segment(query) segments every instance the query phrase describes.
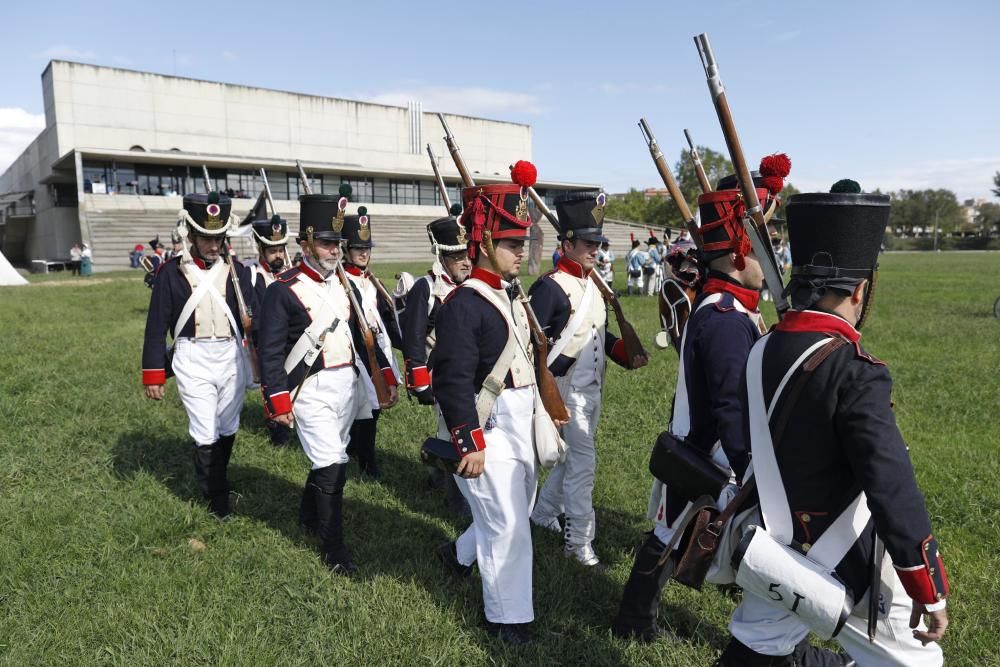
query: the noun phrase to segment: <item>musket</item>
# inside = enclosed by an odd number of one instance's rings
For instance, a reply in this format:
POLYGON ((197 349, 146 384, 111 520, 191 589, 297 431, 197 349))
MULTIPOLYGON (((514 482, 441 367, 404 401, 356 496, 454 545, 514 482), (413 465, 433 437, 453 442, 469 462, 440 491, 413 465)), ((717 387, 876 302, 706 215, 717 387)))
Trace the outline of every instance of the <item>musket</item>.
POLYGON ((640 118, 638 124, 646 142, 651 156, 664 184, 679 210, 692 239, 698 248, 702 248, 702 241, 699 228, 684 197, 679 188, 659 146, 645 118, 640 118))
POLYGON ((689 146, 689 155, 694 165, 697 177, 703 193, 713 192, 713 188, 707 177, 699 155, 688 130, 684 129, 683 131, 689 146))
POLYGON ((262 180, 264 193, 267 201, 270 206, 272 214, 277 214, 277 213, 273 198, 267 177, 266 172, 264 168, 260 168, 260 173, 262 180))
POLYGON ((209 174, 209 172, 206 165, 202 164, 202 169, 203 181, 206 189, 206 193, 211 192, 212 190, 209 174))
POLYGON ((436 113, 445 131, 445 135, 444 139, 465 187, 473 187, 475 183, 461 155, 460 150, 454 137, 442 113, 436 113))
MULTIPOLYGON (((569 412, 560 393, 554 377, 547 364, 548 348, 548 341, 529 302, 516 278, 513 282, 516 297, 522 305, 526 314, 535 352, 535 364, 536 380, 541 400, 546 411, 554 422, 561 424, 569 421, 569 412)), ((474 187, 475 184, 462 157, 456 141, 442 114, 437 114, 446 133, 445 139, 452 157, 466 187, 474 187)), ((497 265, 491 235, 487 231, 483 246, 488 257, 495 270, 497 265)))
POLYGON ((701 33, 694 38, 707 78, 707 82, 720 123, 746 208, 747 216, 744 223, 754 251, 760 263, 766 283, 769 287, 780 319, 789 308, 775 255, 771 244, 764 214, 743 152, 716 63, 707 34, 701 33))
MULTIPOLYGON (((625 318, 619 298, 599 274, 596 270, 591 270, 589 275, 606 303, 611 306, 615 314, 630 368, 635 357, 639 355, 649 356, 634 328, 625 318)), ((558 220, 532 186, 527 189, 531 198, 539 210, 555 229, 557 234, 561 233, 558 220)))
MULTIPOLYGON (((388 405, 390 401, 390 394, 387 382, 382 374, 375 352, 376 341, 374 331, 368 321, 343 268, 342 259, 338 259, 336 270, 339 279, 357 319, 360 328, 368 362, 370 376, 374 386, 377 400, 380 405, 388 405)), ((305 172, 300 161, 296 159, 296 166, 305 194, 309 195, 313 194, 309 178, 305 172)), ((311 250, 315 257, 315 245, 311 244, 311 250)))
MULTIPOLYGON (((451 215, 451 203, 442 177, 439 170, 437 159, 434 154, 431 145, 428 143, 426 147, 433 171, 438 189, 441 196, 448 215, 451 215)), ((450 132, 445 125, 446 132, 450 132)))

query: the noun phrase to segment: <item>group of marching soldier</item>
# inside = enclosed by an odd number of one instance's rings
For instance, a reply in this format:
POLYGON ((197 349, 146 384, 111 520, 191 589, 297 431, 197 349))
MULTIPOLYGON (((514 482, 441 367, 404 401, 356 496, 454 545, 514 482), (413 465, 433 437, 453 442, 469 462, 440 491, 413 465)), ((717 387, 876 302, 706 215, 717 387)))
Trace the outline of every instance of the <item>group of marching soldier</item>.
MULTIPOLYGON (((225 239, 238 221, 224 195, 187 195, 180 218, 183 253, 159 267, 153 288, 142 355, 146 396, 161 400, 167 376, 173 375, 188 417, 195 477, 213 515, 223 520, 231 513, 227 476, 246 388, 260 385, 272 439, 281 444, 292 426, 311 464, 302 497, 299 523, 320 538, 323 562, 335 572, 348 575, 356 570, 343 531, 343 495, 349 458, 355 456, 364 475, 379 477, 375 443, 379 414, 397 401, 400 382, 422 405, 435 406, 439 432, 422 447, 422 459, 439 467, 451 507, 472 517, 466 532, 437 550, 447 570, 466 577, 479 568, 487 628, 506 643, 528 644, 534 619, 532 526, 562 533, 565 556, 593 569, 603 567, 593 547, 597 526, 593 502, 597 432, 607 360, 634 371, 648 363, 647 352, 608 331, 609 294, 595 270, 604 237, 604 194, 570 193, 555 201, 562 258, 524 294, 518 279, 533 225, 529 211, 536 169, 523 161, 512 168, 512 183, 466 186, 462 206, 427 227, 435 262, 406 292, 403 312, 370 272, 373 224, 363 205, 348 215, 350 191, 300 196, 299 266, 288 265, 286 221, 262 212, 249 216, 260 253, 256 268, 230 259, 225 239), (402 350, 404 373, 397 368, 393 348, 402 350), (552 468, 538 493, 542 466, 552 468)), ((784 205, 792 248, 791 308, 768 333, 757 306, 764 277, 737 178, 728 176, 699 198, 698 250, 669 262, 692 295, 676 343, 680 358, 670 424, 653 449, 657 473, 648 508, 654 527, 640 545, 611 630, 617 636, 651 643, 668 635, 656 624, 660 594, 670 579, 700 588, 703 581, 744 588, 721 665, 940 665, 948 584, 926 509, 890 406, 891 379, 885 365, 861 348, 859 330, 868 312, 890 201, 843 180, 829 193, 795 195, 784 205), (808 631, 838 639, 846 654, 809 646, 808 631)), ((765 215, 774 214, 786 169, 753 179, 765 215)))

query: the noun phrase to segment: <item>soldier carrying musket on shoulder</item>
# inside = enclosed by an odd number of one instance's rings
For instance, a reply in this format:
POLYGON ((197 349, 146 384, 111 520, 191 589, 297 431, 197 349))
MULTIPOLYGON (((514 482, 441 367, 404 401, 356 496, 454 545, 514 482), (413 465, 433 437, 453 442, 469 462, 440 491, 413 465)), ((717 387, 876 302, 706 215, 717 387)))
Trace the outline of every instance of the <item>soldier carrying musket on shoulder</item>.
MULTIPOLYGON (((406 307, 401 317, 407 390, 422 405, 437 405, 431 384, 430 361, 436 342, 436 322, 443 304, 456 288, 468 278, 471 271, 471 261, 468 254, 468 242, 465 229, 456 217, 461 213, 461 204, 452 205, 451 215, 433 221, 427 225, 427 231, 436 260, 426 275, 415 281, 406 296, 406 307)), ((436 468, 432 474, 432 482, 440 481, 445 488, 447 505, 454 513, 471 518, 467 502, 459 490, 454 476, 436 468)), ((438 437, 447 441, 450 436, 439 407, 435 407, 438 418, 438 437)))
POLYGON ((609 241, 603 234, 605 193, 569 193, 556 199, 561 256, 556 268, 540 277, 530 288, 531 302, 540 323, 551 342, 547 363, 557 381, 571 417, 561 432, 568 448, 565 461, 556 465, 546 480, 531 516, 532 522, 550 530, 564 533, 564 554, 590 567, 601 564, 592 544, 596 534, 596 519, 592 500, 596 467, 595 436, 600 415, 605 370, 608 357, 624 368, 635 369, 647 365, 647 356, 641 349, 629 360, 624 341, 607 330, 608 316, 604 298, 592 277, 601 244, 609 241), (559 515, 564 515, 564 525, 560 525, 559 515))
POLYGON ((299 440, 312 465, 304 487, 299 520, 304 530, 315 531, 320 539, 323 561, 333 572, 349 576, 357 570, 345 543, 343 532, 343 497, 348 461, 347 449, 352 424, 359 415, 370 414, 369 400, 361 374, 379 373, 389 387, 384 408, 395 401, 395 378, 387 358, 375 344, 367 356, 368 344, 362 331, 364 315, 354 307, 361 297, 340 271, 342 233, 350 188, 345 186, 339 197, 328 194, 307 194, 300 197, 300 229, 297 237, 303 256, 300 266, 282 273, 266 291, 258 339, 265 406, 268 417, 285 426, 296 425, 299 440), (365 362, 364 371, 356 367, 356 355, 365 362), (378 367, 368 365, 373 358, 378 367))
MULTIPOLYGON (((399 373, 396 360, 392 350, 401 346, 401 334, 393 299, 370 269, 372 253, 375 246, 372 230, 372 221, 365 206, 359 206, 357 215, 349 215, 345 217, 342 233, 345 247, 344 268, 347 278, 361 296, 359 302, 364 312, 365 319, 372 328, 378 348, 389 362, 395 386, 399 381, 399 373)), ((381 411, 374 385, 366 375, 362 375, 369 399, 369 409, 360 413, 351 428, 350 441, 347 452, 350 457, 356 458, 361 472, 374 480, 380 476, 376 455, 376 442, 377 424, 381 411)))
POLYGON ((455 541, 439 547, 439 556, 454 573, 468 575, 475 563, 480 567, 487 628, 508 644, 524 644, 532 641, 529 625, 534 620, 530 513, 537 487, 538 459, 543 445, 532 428, 536 418, 543 416, 540 390, 536 386, 535 351, 531 343, 528 307, 514 290, 532 225, 528 209, 528 187, 534 184, 534 177, 517 183, 463 187, 464 212, 462 218, 474 266, 470 278, 453 291, 439 311, 436 323, 437 339, 433 359, 432 388, 442 412, 459 463, 457 469, 459 485, 472 510, 473 524, 455 541))
POLYGON ((225 254, 227 233, 239 222, 231 213, 230 198, 211 192, 206 194, 188 194, 183 199, 178 231, 184 240, 183 253, 160 266, 152 290, 143 346, 143 382, 146 396, 154 400, 163 399, 166 377, 176 376, 178 392, 189 418, 189 433, 193 441, 193 461, 198 484, 212 514, 223 521, 230 516, 229 490, 227 468, 233 448, 247 385, 252 381, 247 355, 249 313, 257 309, 257 298, 250 282, 250 270, 225 254), (168 333, 174 341, 169 351, 164 343, 168 333))
POLYGON ((736 582, 745 592, 730 624, 732 638, 720 660, 722 666, 798 665, 790 651, 812 631, 824 638, 834 637, 858 665, 937 666, 944 664, 939 642, 948 625, 945 599, 950 588, 922 494, 891 408, 892 381, 887 366, 860 347, 860 329, 872 304, 879 252, 891 210, 889 196, 863 193, 856 181, 842 180, 827 193, 798 194, 788 199, 787 218, 792 258, 792 276, 786 290, 793 308, 750 352, 740 396, 749 440, 756 491, 749 508, 731 527, 736 582))
MULTIPOLYGON (((251 283, 257 295, 258 302, 262 304, 266 290, 284 270, 290 268, 288 259, 287 246, 289 239, 287 221, 276 213, 268 217, 266 205, 266 192, 262 192, 255 206, 240 225, 251 224, 251 232, 258 250, 258 261, 251 271, 251 283)), ((287 444, 291 429, 268 418, 266 425, 270 441, 276 447, 283 447, 287 444)))

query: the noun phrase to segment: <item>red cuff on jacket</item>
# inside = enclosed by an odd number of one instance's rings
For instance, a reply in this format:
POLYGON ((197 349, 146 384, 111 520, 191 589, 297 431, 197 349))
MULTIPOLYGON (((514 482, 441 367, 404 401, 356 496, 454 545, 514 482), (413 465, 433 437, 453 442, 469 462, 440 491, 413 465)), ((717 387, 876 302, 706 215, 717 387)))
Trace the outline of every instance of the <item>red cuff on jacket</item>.
POLYGON ((611 353, 611 357, 613 361, 626 368, 631 368, 631 360, 627 358, 623 339, 618 339, 612 346, 611 353))
POLYGON ((484 434, 482 429, 478 427, 472 428, 468 425, 461 425, 450 430, 452 443, 458 455, 461 457, 484 450, 486 446, 484 434))
POLYGON ((928 536, 921 544, 921 553, 923 564, 911 567, 895 567, 896 571, 905 590, 910 598, 919 603, 926 604, 932 604, 940 601, 947 597, 949 590, 945 569, 938 548, 936 540, 932 536, 928 536))
POLYGON ((269 419, 280 415, 286 414, 292 411, 291 397, 288 391, 283 391, 266 397, 265 406, 265 410, 269 419))
POLYGON ((399 383, 397 378, 391 368, 387 367, 381 369, 382 374, 388 386, 397 386, 399 383))
POLYGON ((164 385, 166 381, 165 369, 142 369, 142 381, 144 386, 159 385, 164 385))
POLYGON ((430 374, 426 366, 416 366, 418 367, 408 368, 407 388, 412 389, 423 387, 425 387, 431 384, 431 379, 430 374))

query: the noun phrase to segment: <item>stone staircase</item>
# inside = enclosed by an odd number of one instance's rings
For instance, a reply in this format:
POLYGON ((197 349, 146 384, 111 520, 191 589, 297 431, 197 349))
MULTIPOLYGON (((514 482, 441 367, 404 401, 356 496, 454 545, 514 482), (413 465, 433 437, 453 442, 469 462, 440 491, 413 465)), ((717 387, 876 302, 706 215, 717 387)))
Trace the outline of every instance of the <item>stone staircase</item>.
MULTIPOLYGON (((168 209, 120 209, 105 208, 87 210, 87 218, 96 271, 120 270, 129 268, 129 253, 136 244, 142 244, 149 254, 149 241, 158 235, 161 243, 169 247, 171 231, 176 227, 176 211, 168 209)), ((373 233, 376 245, 375 256, 377 262, 419 262, 432 260, 425 226, 437 216, 433 214, 428 216, 408 216, 396 215, 372 216, 373 233)), ((629 234, 633 233, 644 245, 649 234, 645 227, 614 221, 605 221, 605 232, 618 259, 622 259, 630 247, 629 234)), ((556 246, 555 231, 543 221, 544 242, 541 268, 546 271, 551 265, 550 257, 556 246)), ((232 245, 237 255, 242 258, 255 257, 256 249, 251 236, 241 237, 232 237, 232 245)), ((283 213, 293 234, 298 230, 299 222, 297 213, 283 213)), ((288 246, 292 256, 298 251, 294 240, 288 246)))

